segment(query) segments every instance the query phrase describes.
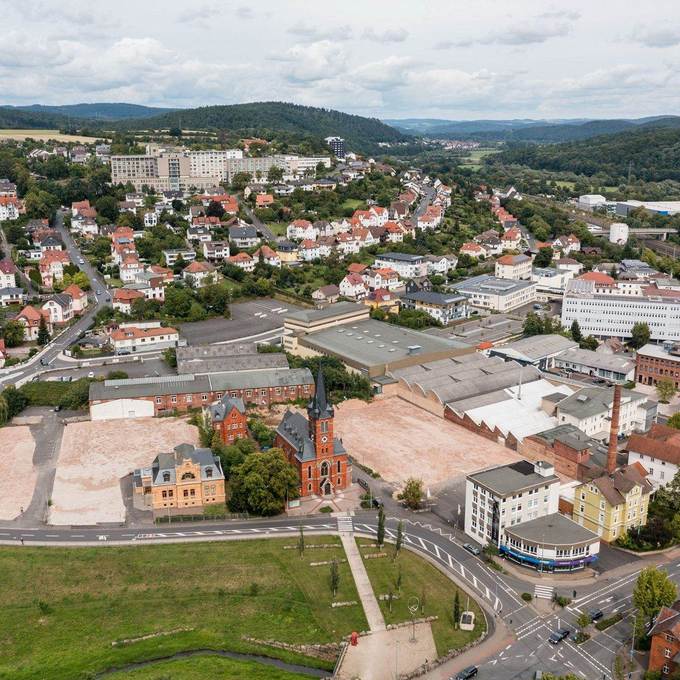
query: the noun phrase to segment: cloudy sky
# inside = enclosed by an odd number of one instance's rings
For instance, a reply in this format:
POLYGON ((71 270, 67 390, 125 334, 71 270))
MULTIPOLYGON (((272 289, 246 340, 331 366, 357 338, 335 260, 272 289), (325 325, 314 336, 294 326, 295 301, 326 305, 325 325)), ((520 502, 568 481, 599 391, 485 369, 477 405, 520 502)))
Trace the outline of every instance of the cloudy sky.
POLYGON ((114 101, 180 107, 268 100, 282 100, 380 117, 495 118, 628 117, 680 112, 680 4, 675 0, 648 0, 638 3, 603 0, 554 1, 546 0, 325 0, 206 0, 0 0, 0 104, 55 104, 114 101))

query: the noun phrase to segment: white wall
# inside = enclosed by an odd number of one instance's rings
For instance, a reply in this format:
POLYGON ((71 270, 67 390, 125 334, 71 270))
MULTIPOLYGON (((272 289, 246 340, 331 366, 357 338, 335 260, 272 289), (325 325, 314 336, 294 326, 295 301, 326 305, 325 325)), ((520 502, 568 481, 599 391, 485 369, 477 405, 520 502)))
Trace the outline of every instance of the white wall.
POLYGON ((120 419, 147 417, 154 417, 154 405, 152 401, 132 399, 120 399, 91 405, 90 410, 91 421, 101 420, 120 419))

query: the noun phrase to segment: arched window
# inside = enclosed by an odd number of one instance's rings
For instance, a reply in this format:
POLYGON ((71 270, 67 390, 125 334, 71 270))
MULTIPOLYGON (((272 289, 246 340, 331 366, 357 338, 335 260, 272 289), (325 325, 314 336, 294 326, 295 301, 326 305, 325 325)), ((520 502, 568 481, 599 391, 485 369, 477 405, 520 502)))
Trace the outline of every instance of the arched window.
POLYGON ((168 472, 164 472, 163 475, 163 482, 169 482, 170 480, 170 473, 168 472))
POLYGON ((329 465, 327 461, 323 461, 321 465, 320 471, 322 477, 325 477, 329 475, 329 465))
POLYGON ((182 476, 181 478, 182 480, 189 479, 195 479, 195 475, 191 472, 185 472, 182 476))

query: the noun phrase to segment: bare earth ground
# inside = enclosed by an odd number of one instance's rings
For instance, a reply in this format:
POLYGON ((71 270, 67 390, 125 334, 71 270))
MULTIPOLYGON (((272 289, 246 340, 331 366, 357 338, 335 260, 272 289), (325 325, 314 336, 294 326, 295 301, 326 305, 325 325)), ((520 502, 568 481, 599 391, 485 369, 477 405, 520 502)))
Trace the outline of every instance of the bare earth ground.
POLYGON ((412 405, 398 397, 388 397, 368 404, 358 400, 349 400, 335 407, 335 434, 342 438, 346 450, 356 461, 373 469, 389 482, 399 483, 410 477, 421 478, 427 487, 483 468, 516 461, 521 457, 509 449, 475 434, 455 424, 412 405))
POLYGON ((19 515, 22 507, 27 508, 31 502, 37 477, 37 471, 33 465, 33 458, 35 443, 28 426, 9 426, 0 429, 0 520, 11 520, 19 515))
POLYGON ((198 434, 196 426, 189 425, 186 418, 141 418, 129 420, 117 420, 75 423, 65 428, 62 440, 52 498, 49 524, 94 524, 102 522, 123 522, 125 518, 125 508, 120 488, 120 480, 136 468, 150 465, 157 454, 170 451, 176 446, 182 443, 198 444, 198 434))

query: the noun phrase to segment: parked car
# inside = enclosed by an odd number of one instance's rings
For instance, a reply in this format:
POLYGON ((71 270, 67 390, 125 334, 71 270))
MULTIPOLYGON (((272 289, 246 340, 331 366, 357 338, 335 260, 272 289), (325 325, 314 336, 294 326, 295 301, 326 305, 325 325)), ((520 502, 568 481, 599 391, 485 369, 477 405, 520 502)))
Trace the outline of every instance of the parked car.
POLYGON ((478 668, 475 666, 469 666, 461 671, 455 676, 455 680, 467 680, 474 677, 478 674, 478 668))
POLYGON ((79 264, 82 265, 86 264, 85 263, 84 259, 82 258, 79 259, 79 264))
POLYGON ((40 360, 40 364, 44 366, 50 365, 46 358, 41 358, 40 360))
POLYGON ((568 629, 559 629, 550 635, 548 640, 550 644, 556 645, 565 639, 569 637, 571 631, 568 629))
POLYGON ((468 543, 464 543, 466 544, 463 544, 463 548, 472 554, 476 556, 480 556, 480 549, 473 545, 468 543))
POLYGON ((383 502, 381 498, 379 497, 373 497, 372 499, 373 507, 378 508, 383 507, 383 502))
POLYGON ((89 371, 87 377, 89 378, 93 378, 95 377, 95 373, 93 371, 89 371))
POLYGON ((60 412, 62 408, 61 405, 57 405, 53 410, 55 411, 53 412, 60 412))
POLYGON ((588 614, 588 615, 593 623, 603 618, 603 611, 601 610, 591 610, 588 614))

